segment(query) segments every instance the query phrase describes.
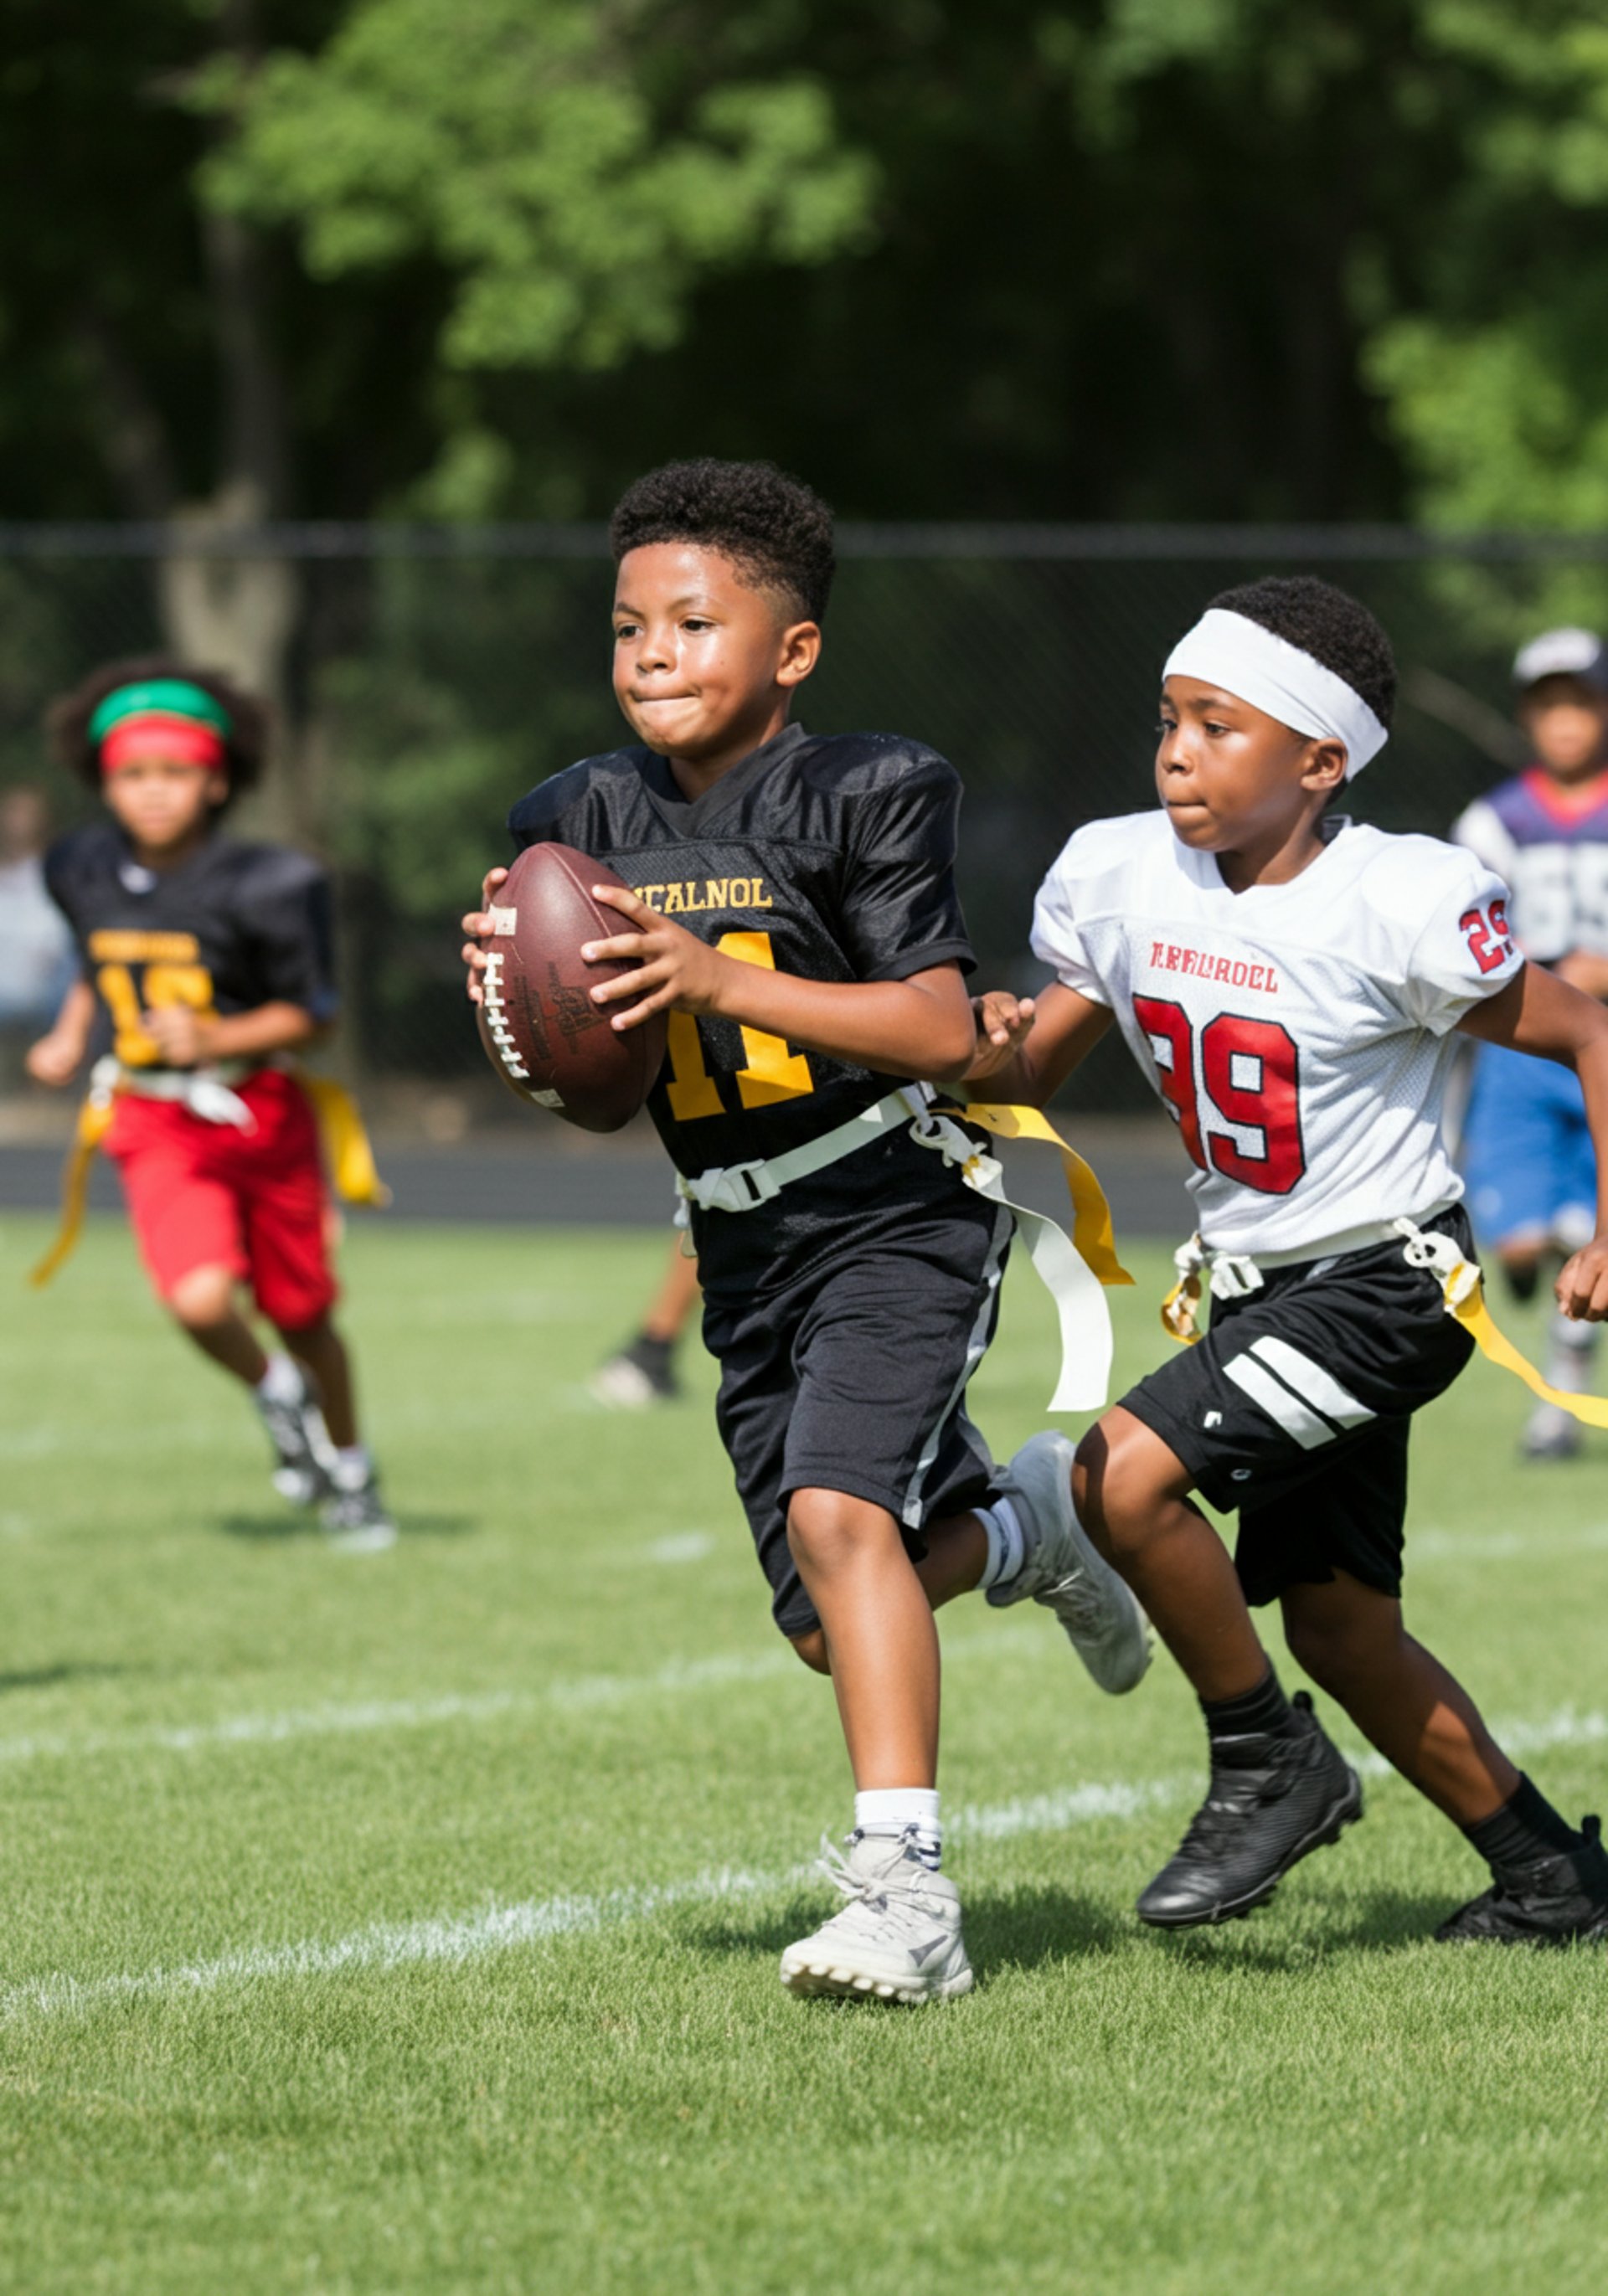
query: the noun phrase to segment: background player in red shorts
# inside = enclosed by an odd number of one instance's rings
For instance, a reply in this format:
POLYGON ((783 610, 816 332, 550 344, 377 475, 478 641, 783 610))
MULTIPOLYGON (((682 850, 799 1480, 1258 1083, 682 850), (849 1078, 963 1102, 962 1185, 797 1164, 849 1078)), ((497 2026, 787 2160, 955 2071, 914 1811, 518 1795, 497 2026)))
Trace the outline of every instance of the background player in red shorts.
POLYGON ((46 885, 74 932, 84 968, 51 1029, 29 1053, 29 1073, 45 1085, 67 1085, 102 1032, 111 1049, 94 1071, 95 1090, 114 1096, 105 1149, 118 1168, 142 1255, 158 1295, 197 1346, 251 1390, 275 1447, 275 1488, 297 1504, 315 1505, 344 1544, 380 1547, 396 1538, 357 1423, 349 1357, 331 1317, 338 1290, 329 1262, 331 1211, 314 1105, 287 1058, 325 1031, 334 1013, 329 884, 312 861, 278 847, 237 842, 218 833, 222 812, 258 776, 268 727, 265 708, 219 676, 160 658, 107 664, 52 709, 50 728, 59 758, 100 791, 111 816, 59 840, 45 859, 46 885), (242 1284, 283 1340, 283 1349, 265 1350, 239 1302, 242 1284))

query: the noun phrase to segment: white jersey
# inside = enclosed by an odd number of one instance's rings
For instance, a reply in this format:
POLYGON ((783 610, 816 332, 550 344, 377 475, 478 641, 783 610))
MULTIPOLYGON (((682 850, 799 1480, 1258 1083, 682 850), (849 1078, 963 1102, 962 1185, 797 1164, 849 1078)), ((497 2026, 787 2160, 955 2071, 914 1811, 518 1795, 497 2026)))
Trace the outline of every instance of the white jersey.
POLYGON ((1453 840, 1469 848, 1513 889, 1512 917, 1522 949, 1538 962, 1551 964, 1574 950, 1608 956, 1608 795, 1600 791, 1583 804, 1570 801, 1539 768, 1533 767, 1501 784, 1469 806, 1452 828, 1453 840))
POLYGON ((1523 964, 1506 926, 1505 883, 1467 851, 1425 836, 1399 836, 1342 821, 1320 857, 1291 882, 1230 892, 1213 857, 1180 843, 1162 811, 1095 823, 1072 837, 1044 882, 1036 906, 1032 947, 1070 989, 1112 1008, 1135 1055, 1177 1122, 1192 1160, 1200 1233, 1211 1247, 1248 1253, 1318 1247, 1394 1217, 1423 1218, 1463 1194, 1443 1135, 1443 1107, 1455 1048, 1448 1034, 1467 1011, 1506 986, 1523 964))

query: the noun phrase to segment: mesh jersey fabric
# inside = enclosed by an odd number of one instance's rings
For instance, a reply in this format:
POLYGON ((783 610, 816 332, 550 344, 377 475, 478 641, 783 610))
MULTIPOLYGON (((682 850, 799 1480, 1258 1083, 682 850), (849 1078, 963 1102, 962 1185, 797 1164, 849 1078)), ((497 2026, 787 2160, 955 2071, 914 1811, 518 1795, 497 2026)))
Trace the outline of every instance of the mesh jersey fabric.
MULTIPOLYGON (((961 784, 951 765, 923 744, 881 734, 816 737, 792 725, 692 802, 681 795, 666 759, 638 745, 586 759, 542 784, 512 809, 508 828, 519 850, 542 840, 562 842, 611 865, 653 906, 704 940, 775 970, 824 982, 894 980, 950 961, 969 971, 973 963, 954 877, 961 784)), ((791 1046, 720 1018, 671 1014, 668 1062, 649 1098, 648 1110, 677 1168, 686 1175, 776 1155, 828 1131, 884 1096, 902 1079, 791 1046)), ((693 1212, 706 1290, 789 1283, 849 1235, 866 1239, 896 1229, 907 1207, 953 1199, 956 1177, 901 1130, 744 1213, 693 1212)))
POLYGON ((1501 926, 1504 882, 1466 851, 1424 836, 1399 836, 1337 819, 1321 855, 1290 883, 1229 891, 1212 857, 1186 848, 1161 811, 1092 824, 1074 835, 1046 876, 1036 906, 1032 946, 1071 989, 1112 1008, 1132 1052, 1177 1121, 1196 1170, 1190 1178, 1201 1233, 1210 1245, 1241 1251, 1299 1250, 1382 1218, 1420 1215, 1462 1195, 1444 1135, 1444 1103, 1455 1049, 1447 1034, 1464 1013, 1514 979, 1524 960, 1501 926))
POLYGON ((153 1047, 141 1048, 128 1018, 149 1004, 201 1000, 224 1014, 250 1011, 272 1001, 295 1004, 324 1021, 337 1011, 332 907, 328 881, 314 862, 287 849, 210 836, 193 856, 171 870, 151 871, 136 864, 121 828, 104 821, 70 833, 54 844, 45 858, 45 886, 71 928, 85 971, 117 1033, 119 1054, 132 1065, 153 1065, 153 1047), (181 985, 171 978, 175 970, 193 975, 181 985), (205 993, 193 973, 206 974, 205 993))
POLYGON ((1535 767, 1499 785, 1465 808, 1450 834, 1505 880, 1513 893, 1512 918, 1522 949, 1538 962, 1551 964, 1574 949, 1608 956, 1608 785, 1587 808, 1568 807, 1546 773, 1535 767))

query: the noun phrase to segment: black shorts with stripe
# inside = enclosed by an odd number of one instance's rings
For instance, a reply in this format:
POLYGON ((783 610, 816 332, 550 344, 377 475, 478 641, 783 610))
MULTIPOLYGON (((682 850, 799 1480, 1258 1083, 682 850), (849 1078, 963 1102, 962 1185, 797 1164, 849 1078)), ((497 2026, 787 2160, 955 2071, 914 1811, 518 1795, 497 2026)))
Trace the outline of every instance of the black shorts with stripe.
POLYGON ((791 1557, 786 1535, 786 1505, 795 1490, 821 1488, 867 1500, 894 1514, 915 1560, 925 1552, 922 1529, 929 1521, 984 1504, 994 1486, 994 1462, 964 1409, 966 1385, 992 1338, 1013 1225, 1009 1213, 957 1185, 954 1199, 939 1207, 915 1205, 898 1229, 870 1237, 854 1252, 841 1247, 789 1285, 764 1292, 706 1300, 702 1334, 722 1371, 716 1415, 761 1563, 771 1584, 775 1622, 791 1638, 820 1623, 791 1557))
MULTIPOLYGON (((1266 1604, 1290 1584, 1329 1582, 1338 1569, 1390 1595, 1400 1594, 1410 1415, 1444 1391, 1466 1365, 1474 1343, 1444 1308, 1440 1277, 1407 1263, 1399 1242, 1337 1258, 1267 1270, 1261 1288, 1240 1299, 1213 1300, 1208 1333, 1140 1382, 1121 1403, 1170 1446, 1211 1506, 1240 1513, 1235 1566, 1249 1602, 1266 1604)), ((1467 1258, 1474 1258, 1470 1228, 1459 1206, 1422 1225, 1453 1236, 1467 1258)))

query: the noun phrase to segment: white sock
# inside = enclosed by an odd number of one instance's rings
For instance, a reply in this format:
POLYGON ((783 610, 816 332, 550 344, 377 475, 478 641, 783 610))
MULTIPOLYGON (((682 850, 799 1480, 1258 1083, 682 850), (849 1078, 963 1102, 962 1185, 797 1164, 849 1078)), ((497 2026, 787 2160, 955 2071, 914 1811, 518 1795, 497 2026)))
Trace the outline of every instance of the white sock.
POLYGON ((939 1869, 941 1858, 941 1828, 939 1819, 939 1797, 937 1790, 907 1788, 857 1792, 855 1798, 855 1828, 859 1834, 897 1838, 914 1831, 915 1849, 923 1864, 935 1872, 939 1869))
POLYGON ((357 1488, 367 1481, 373 1471, 372 1458, 366 1446, 360 1442, 352 1446, 338 1447, 335 1451, 335 1468, 338 1480, 346 1488, 357 1488))
POLYGON ((1588 1389, 1590 1367, 1597 1342, 1597 1326, 1591 1323, 1573 1320, 1556 1311, 1550 1320, 1547 1382, 1568 1393, 1584 1392, 1588 1389))
POLYGON ((291 1405, 302 1399, 304 1390, 302 1376, 293 1359, 285 1352, 275 1352, 267 1355, 266 1373, 257 1385, 255 1392, 267 1402, 291 1405))
POLYGON ((977 1517, 984 1528, 988 1541, 988 1556, 977 1590, 987 1590, 997 1583, 1013 1578, 1022 1568, 1026 1549, 1025 1537, 1010 1497, 1002 1496, 986 1507, 976 1510, 977 1517))

